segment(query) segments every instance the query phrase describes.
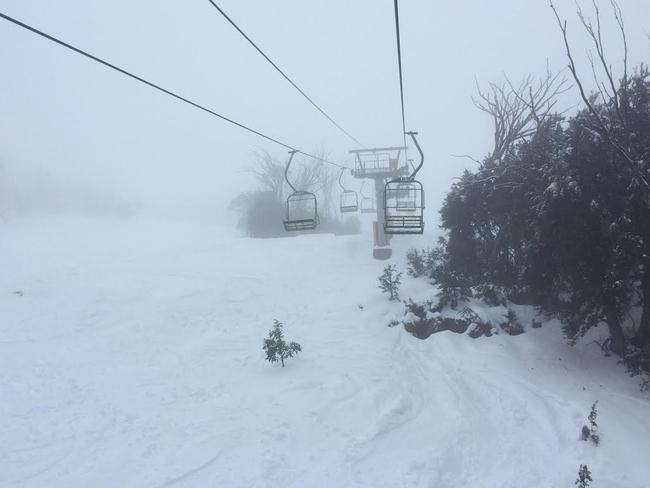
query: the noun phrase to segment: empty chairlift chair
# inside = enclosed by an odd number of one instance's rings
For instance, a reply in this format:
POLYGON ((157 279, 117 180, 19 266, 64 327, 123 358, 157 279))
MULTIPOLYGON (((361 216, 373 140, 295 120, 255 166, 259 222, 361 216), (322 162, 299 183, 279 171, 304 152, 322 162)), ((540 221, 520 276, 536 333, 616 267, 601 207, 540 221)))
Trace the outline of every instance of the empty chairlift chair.
POLYGON ((293 192, 287 199, 286 204, 286 217, 283 222, 285 230, 289 232, 313 230, 319 223, 318 207, 316 195, 310 192, 297 190, 288 179, 289 168, 296 151, 290 151, 290 157, 285 169, 285 179, 293 192))
POLYGON ((345 170, 344 168, 341 168, 341 172, 339 178, 339 185, 341 186, 342 192, 340 196, 340 213, 346 213, 357 212, 359 208, 358 196, 356 192, 351 190, 347 190, 344 186, 342 182, 342 177, 345 170))
POLYGON ((422 234, 424 230, 424 192, 422 184, 414 178, 424 163, 424 155, 415 137, 417 133, 409 132, 420 154, 421 160, 419 165, 410 176, 397 178, 387 182, 384 191, 384 208, 385 212, 384 225, 384 233, 389 234, 422 234))

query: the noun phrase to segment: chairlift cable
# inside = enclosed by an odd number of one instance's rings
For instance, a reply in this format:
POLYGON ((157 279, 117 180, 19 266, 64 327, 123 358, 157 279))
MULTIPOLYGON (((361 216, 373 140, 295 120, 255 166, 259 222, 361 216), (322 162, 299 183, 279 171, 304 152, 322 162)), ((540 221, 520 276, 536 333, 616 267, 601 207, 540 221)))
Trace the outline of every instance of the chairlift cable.
POLYGON ((183 102, 193 107, 225 121, 231 124, 290 150, 298 152, 315 160, 341 168, 348 168, 339 164, 297 149, 281 141, 214 111, 200 104, 171 91, 115 65, 70 44, 31 26, 5 14, 0 11, 0 18, 12 23, 37 35, 72 51, 122 74, 156 90, 183 102))
POLYGON ((399 13, 398 0, 394 0, 394 7, 396 31, 397 50, 398 58, 398 67, 399 73, 400 91, 401 109, 403 134, 404 146, 407 147, 406 140, 406 135, 405 112, 404 99, 403 76, 402 64, 401 43, 399 13))
POLYGON ((226 13, 222 8, 220 8, 214 0, 208 0, 219 13, 245 38, 265 59, 269 63, 312 105, 337 128, 350 139, 360 146, 365 148, 366 147, 340 125, 328 114, 309 96, 263 51, 226 13))

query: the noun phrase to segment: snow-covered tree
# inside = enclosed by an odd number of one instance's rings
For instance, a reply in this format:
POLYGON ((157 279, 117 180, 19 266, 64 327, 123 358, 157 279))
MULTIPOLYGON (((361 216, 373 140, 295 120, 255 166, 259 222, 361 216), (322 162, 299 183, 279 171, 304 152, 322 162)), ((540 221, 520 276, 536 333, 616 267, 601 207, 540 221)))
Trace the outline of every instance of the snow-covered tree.
POLYGON ((269 338, 264 340, 263 350, 266 352, 266 359, 272 363, 280 362, 283 368, 285 359, 293 357, 302 351, 300 344, 293 342, 287 343, 284 338, 283 328, 284 324, 275 319, 273 327, 269 333, 269 338))
POLYGON ((610 102, 592 98, 592 107, 599 115, 599 119, 587 108, 570 117, 548 116, 527 139, 519 141, 499 162, 488 158, 475 172, 466 172, 447 195, 441 213, 443 227, 447 230, 446 273, 468 281, 475 287, 485 283, 507 290, 508 299, 539 305, 563 318, 567 335, 574 340, 589 328, 603 322, 607 324, 610 334, 609 349, 616 354, 624 354, 629 344, 622 327, 624 319, 640 297, 643 313, 633 341, 642 351, 650 342, 650 187, 646 187, 645 176, 650 170, 650 71, 641 67, 618 85, 617 103, 625 117, 624 124, 613 115, 618 109, 610 102), (619 149, 593 128, 605 122, 609 131, 625 142, 625 149, 637 163, 633 166, 624 161, 619 149))

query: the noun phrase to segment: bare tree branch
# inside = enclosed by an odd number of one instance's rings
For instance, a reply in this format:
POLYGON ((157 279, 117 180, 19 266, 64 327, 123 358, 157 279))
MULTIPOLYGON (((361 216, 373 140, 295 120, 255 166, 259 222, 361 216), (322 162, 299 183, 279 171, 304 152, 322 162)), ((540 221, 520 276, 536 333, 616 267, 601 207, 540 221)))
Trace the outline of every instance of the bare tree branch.
POLYGON ((503 158, 516 142, 527 139, 533 135, 548 116, 554 111, 558 96, 567 90, 566 79, 559 74, 554 75, 548 68, 545 76, 535 81, 531 75, 525 76, 517 86, 505 75, 505 81, 500 84, 490 82, 484 90, 477 81, 477 96, 472 99, 478 109, 491 116, 494 126, 494 146, 487 160, 497 161, 503 158))
MULTIPOLYGON (((569 69, 579 89, 581 97, 593 119, 595 123, 594 129, 623 159, 630 167, 646 190, 650 192, 650 185, 645 176, 640 171, 634 159, 617 140, 612 128, 595 107, 591 98, 587 96, 582 82, 578 74, 568 38, 566 20, 562 21, 552 0, 549 5, 553 11, 562 34, 569 63, 569 69)), ((596 0, 592 0, 596 14, 597 22, 595 28, 592 22, 584 16, 582 9, 578 5, 578 17, 594 43, 597 54, 605 72, 607 80, 614 95, 610 95, 603 105, 606 106, 613 105, 619 122, 624 129, 627 125, 621 111, 619 92, 613 78, 611 65, 607 63, 604 52, 600 24, 600 15, 596 0)), ((614 0, 610 0, 614 6, 619 28, 624 27, 620 10, 614 0)), ((604 97, 607 91, 604 84, 598 82, 597 74, 595 75, 599 93, 604 97)), ((625 59, 625 66, 627 63, 627 48, 626 46, 625 59)), ((611 116, 608 121, 614 121, 611 116)), ((627 47, 627 40, 623 42, 627 47)), ((624 70, 627 74, 627 66, 624 70)))
POLYGON ((450 155, 455 158, 465 158, 470 160, 478 164, 481 164, 481 162, 477 159, 469 155, 464 154, 462 155, 452 155, 454 154, 450 155))

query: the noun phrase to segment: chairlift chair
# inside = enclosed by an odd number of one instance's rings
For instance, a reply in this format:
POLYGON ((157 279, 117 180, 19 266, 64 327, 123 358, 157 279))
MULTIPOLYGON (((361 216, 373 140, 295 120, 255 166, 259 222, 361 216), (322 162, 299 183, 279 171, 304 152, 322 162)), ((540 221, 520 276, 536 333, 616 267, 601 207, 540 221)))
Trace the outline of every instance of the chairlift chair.
POLYGON ((417 133, 409 132, 420 154, 421 160, 419 165, 410 176, 392 179, 386 183, 384 191, 384 208, 385 212, 384 225, 384 233, 389 234, 422 234, 424 230, 424 190, 422 184, 414 178, 424 163, 424 156, 416 138, 417 133))
POLYGON ((413 188, 412 181, 406 181, 404 182, 396 181, 393 189, 394 195, 390 195, 395 199, 396 211, 398 212, 405 213, 411 213, 416 211, 418 206, 418 199, 417 190, 413 188))
POLYGON ((342 178, 345 168, 341 168, 341 172, 339 178, 339 185, 341 186, 342 192, 340 196, 340 213, 348 213, 357 212, 359 208, 358 196, 356 192, 351 190, 347 190, 344 186, 342 182, 342 178))
POLYGON ((285 170, 285 180, 294 192, 287 198, 286 205, 286 217, 283 222, 285 230, 289 232, 313 230, 319 223, 318 207, 316 195, 310 192, 297 190, 288 179, 288 171, 294 156, 297 151, 292 150, 287 164, 285 170))

